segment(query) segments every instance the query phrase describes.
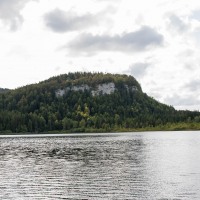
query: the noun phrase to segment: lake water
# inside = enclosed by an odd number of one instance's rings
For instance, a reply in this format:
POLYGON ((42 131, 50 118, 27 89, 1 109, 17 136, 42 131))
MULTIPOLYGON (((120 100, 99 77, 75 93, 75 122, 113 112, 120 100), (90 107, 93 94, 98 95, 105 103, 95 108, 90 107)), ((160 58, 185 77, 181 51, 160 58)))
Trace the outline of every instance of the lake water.
POLYGON ((19 200, 32 200, 83 199, 90 199, 137 200, 147 199, 152 200, 189 200, 200 199, 200 132, 194 132, 157 132, 135 133, 95 134, 81 134, 65 136, 56 135, 39 137, 35 136, 29 137, 0 137, 0 199, 19 200))

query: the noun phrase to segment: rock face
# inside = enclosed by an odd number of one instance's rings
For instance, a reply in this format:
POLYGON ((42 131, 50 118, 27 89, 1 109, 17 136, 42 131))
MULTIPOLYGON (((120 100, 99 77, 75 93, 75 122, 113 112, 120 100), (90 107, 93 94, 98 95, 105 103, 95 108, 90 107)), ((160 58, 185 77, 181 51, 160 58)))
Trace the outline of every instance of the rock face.
POLYGON ((84 84, 83 85, 79 85, 70 87, 66 87, 65 89, 60 89, 55 92, 56 96, 57 97, 61 97, 67 93, 69 91, 82 91, 82 92, 86 90, 90 90, 91 89, 88 85, 84 84))
POLYGON ((60 89, 55 92, 57 98, 58 97, 62 97, 67 91, 63 89, 60 89))
POLYGON ((87 85, 86 84, 80 85, 75 86, 67 87, 64 89, 59 89, 55 92, 56 96, 57 97, 61 97, 67 93, 69 91, 82 91, 82 92, 86 90, 90 90, 93 96, 96 96, 101 94, 105 95, 103 94, 109 94, 113 93, 116 89, 115 84, 112 82, 108 83, 106 83, 97 85, 96 89, 94 89, 87 85))
POLYGON ((84 84, 82 85, 78 86, 80 85, 76 86, 72 86, 71 88, 68 88, 68 90, 77 91, 81 91, 90 90, 90 87, 88 85, 84 84))
POLYGON ((100 93, 104 95, 105 94, 110 94, 114 92, 116 90, 115 85, 112 81, 111 83, 107 83, 98 85, 97 89, 92 91, 92 95, 95 96, 100 94, 100 93))
MULTIPOLYGON (((70 91, 83 91, 81 92, 87 91, 91 91, 92 95, 93 96, 97 96, 101 94, 103 95, 108 94, 110 94, 116 91, 114 90, 118 90, 113 82, 111 82, 109 83, 100 84, 93 88, 89 86, 86 84, 79 85, 75 86, 67 87, 64 89, 59 89, 55 92, 56 96, 57 97, 61 97, 66 94, 70 91)), ((136 86, 132 86, 130 87, 127 85, 125 85, 125 86, 127 90, 132 89, 130 90, 134 91, 138 90, 136 86)))

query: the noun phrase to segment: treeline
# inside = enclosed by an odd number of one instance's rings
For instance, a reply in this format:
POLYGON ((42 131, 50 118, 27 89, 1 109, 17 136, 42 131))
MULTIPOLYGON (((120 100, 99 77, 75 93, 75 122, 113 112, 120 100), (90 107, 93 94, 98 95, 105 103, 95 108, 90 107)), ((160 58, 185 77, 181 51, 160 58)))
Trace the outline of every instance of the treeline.
POLYGON ((11 132, 15 133, 22 132, 38 132, 59 131, 74 132, 109 131, 126 130, 158 127, 162 127, 170 124, 200 122, 200 112, 177 111, 172 107, 160 103, 143 93, 139 84, 132 76, 122 75, 117 75, 97 73, 69 73, 69 74, 58 76, 42 82, 38 84, 29 85, 15 90, 0 94, 0 132, 11 132), (56 97, 56 90, 65 88, 72 85, 88 84, 90 86, 95 88, 99 84, 110 82, 115 83, 116 89, 114 93, 110 94, 93 96, 89 90, 81 91, 69 91, 61 97, 56 97), (127 89, 127 85, 137 87, 138 90, 127 89))
POLYGON ((4 93, 9 91, 9 89, 5 88, 0 88, 0 93, 4 93))

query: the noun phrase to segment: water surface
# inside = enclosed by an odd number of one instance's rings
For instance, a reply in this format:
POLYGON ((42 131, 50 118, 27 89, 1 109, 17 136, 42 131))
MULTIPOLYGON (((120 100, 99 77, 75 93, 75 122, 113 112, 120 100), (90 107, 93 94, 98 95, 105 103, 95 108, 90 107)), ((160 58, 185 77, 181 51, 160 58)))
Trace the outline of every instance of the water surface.
POLYGON ((32 136, 28 137, 16 136, 0 137, 0 199, 17 200, 37 200, 41 199, 45 200, 68 199, 110 199, 117 200, 134 199, 138 200, 147 199, 151 200, 156 199, 165 200, 169 199, 180 200, 185 199, 189 200, 194 199, 200 199, 200 132, 148 132, 144 133, 125 133, 103 134, 84 134, 70 135, 32 136))

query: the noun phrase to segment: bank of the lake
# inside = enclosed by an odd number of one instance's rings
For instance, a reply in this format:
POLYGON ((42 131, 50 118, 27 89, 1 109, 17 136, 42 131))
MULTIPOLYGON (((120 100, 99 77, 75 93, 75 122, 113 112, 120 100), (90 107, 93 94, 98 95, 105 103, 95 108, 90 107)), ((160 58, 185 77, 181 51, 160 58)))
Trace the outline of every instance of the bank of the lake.
POLYGON ((0 132, 0 135, 11 135, 30 134, 59 134, 82 133, 104 133, 131 132, 139 132, 158 131, 196 131, 200 130, 200 123, 195 122, 191 122, 189 123, 169 123, 165 125, 161 125, 153 127, 151 125, 151 127, 133 128, 116 127, 113 129, 102 129, 104 128, 99 129, 89 128, 79 128, 67 130, 58 130, 42 132, 18 132, 16 133, 9 130, 0 132))

